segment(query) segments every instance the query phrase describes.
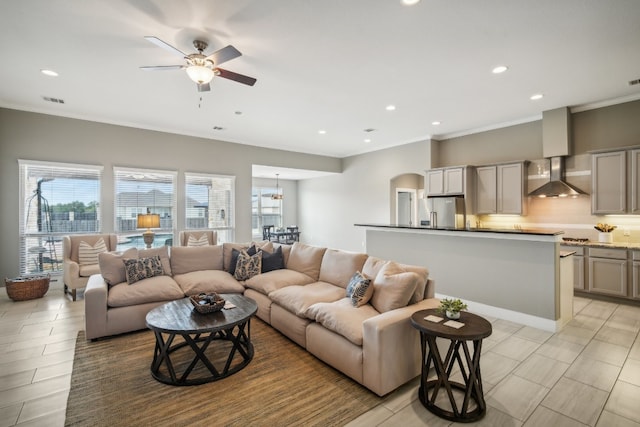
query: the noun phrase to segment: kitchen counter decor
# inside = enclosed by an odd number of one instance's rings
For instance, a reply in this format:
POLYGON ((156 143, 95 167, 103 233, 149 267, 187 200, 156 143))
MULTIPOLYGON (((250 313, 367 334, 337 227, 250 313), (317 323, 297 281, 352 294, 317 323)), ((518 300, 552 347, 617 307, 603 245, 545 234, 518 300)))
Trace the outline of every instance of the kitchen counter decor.
POLYGON ((599 231, 599 242, 604 243, 613 243, 613 235, 611 232, 617 227, 615 226, 604 223, 599 223, 593 227, 599 231))

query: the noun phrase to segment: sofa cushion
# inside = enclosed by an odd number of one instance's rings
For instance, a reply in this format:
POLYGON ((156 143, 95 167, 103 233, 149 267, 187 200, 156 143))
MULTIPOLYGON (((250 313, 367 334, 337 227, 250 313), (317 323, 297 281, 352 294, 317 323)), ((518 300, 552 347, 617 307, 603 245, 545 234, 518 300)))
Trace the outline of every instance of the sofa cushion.
POLYGON ((381 313, 407 306, 414 293, 418 283, 421 279, 417 273, 405 271, 400 265, 391 261, 384 265, 374 280, 373 284, 374 288, 374 292, 370 302, 373 307, 381 313))
POLYGON ((99 238, 96 243, 92 245, 84 241, 80 241, 78 248, 78 256, 79 264, 82 265, 98 264, 98 256, 100 253, 107 252, 107 248, 103 238, 99 238))
POLYGON ((347 290, 347 297, 350 298, 351 302, 354 307, 359 307, 369 302, 373 294, 374 289, 370 279, 366 278, 359 272, 357 272, 350 283, 347 290))
POLYGON ((110 288, 108 294, 108 305, 111 307, 122 307, 155 302, 171 301, 184 297, 184 293, 171 276, 164 275, 150 278, 144 279, 131 286, 124 282, 116 285, 110 288))
POLYGON ((156 255, 156 256, 140 258, 124 259, 126 279, 127 283, 131 285, 143 279, 157 276, 164 275, 164 271, 162 267, 160 256, 156 255))
POLYGON ((380 258, 369 256, 365 262, 362 268, 362 273, 371 278, 375 278, 378 274, 382 268, 389 260, 384 260, 380 258))
MULTIPOLYGON (((320 270, 322 261, 326 248, 318 247, 304 244, 296 241, 292 246, 287 265, 287 268, 303 273, 310 277, 316 282, 319 278, 320 270)), ((352 270, 349 275, 353 273, 352 270)))
MULTIPOLYGON (((223 246, 223 270, 229 272, 233 273, 230 268, 232 261, 233 251, 234 249, 238 251, 250 249, 251 243, 223 243, 222 248, 223 246)), ((235 264, 233 264, 233 265, 235 269, 235 264)))
POLYGON ((278 248, 274 249, 274 251, 270 253, 261 249, 262 255, 262 268, 261 272, 263 273, 284 268, 284 259, 282 249, 283 248, 279 246, 278 248))
POLYGON ((138 250, 138 258, 157 256, 155 255, 160 256, 161 261, 164 272, 168 275, 172 275, 172 271, 171 264, 169 257, 169 251, 168 246, 164 245, 157 248, 146 249, 142 249, 138 250))
POLYGON ((315 282, 312 278, 303 273, 288 269, 283 269, 279 270, 274 270, 263 274, 257 275, 245 281, 244 282, 245 287, 252 289, 265 295, 269 295, 272 292, 285 287, 295 285, 305 285, 315 282))
POLYGON ((125 258, 138 258, 138 252, 137 248, 130 248, 120 254, 111 252, 106 252, 99 254, 98 258, 100 273, 107 284, 112 286, 126 281, 126 277, 124 261, 125 258))
MULTIPOLYGON (((428 278, 428 271, 426 268, 412 265, 398 264, 404 271, 412 271, 419 275, 421 279, 409 303, 412 304, 423 300, 428 278)), ((389 262, 393 262, 370 256, 365 263, 362 269, 363 274, 374 279, 383 267, 389 262)))
POLYGON ((316 303, 323 302, 333 302, 345 297, 344 296, 345 289, 329 283, 323 282, 316 282, 303 286, 295 285, 282 288, 273 292, 269 293, 269 298, 275 303, 300 317, 306 317, 306 311, 308 307, 316 303))
POLYGON ((174 275, 174 279, 178 284, 184 293, 188 296, 196 295, 200 293, 242 293, 245 289, 230 273, 220 270, 200 270, 181 274, 174 275))
POLYGON ((349 252, 340 250, 331 249, 327 249, 324 254, 322 259, 319 276, 319 280, 346 288, 351 278, 356 271, 361 271, 364 264, 368 256, 366 254, 349 252))
POLYGON ((262 252, 257 253, 253 255, 249 255, 246 251, 242 251, 238 256, 236 267, 235 269, 234 276, 237 280, 246 280, 257 275, 261 274, 262 260, 262 252))
POLYGON ((338 301, 330 303, 317 303, 312 305, 306 310, 306 317, 323 325, 326 328, 342 336, 354 344, 360 346, 363 344, 363 322, 368 319, 381 314, 368 304, 358 307, 354 307, 351 303, 350 298, 344 298, 338 301))
POLYGON ((203 233, 204 234, 200 235, 197 239, 194 235, 190 235, 188 236, 187 245, 185 246, 192 247, 209 246, 209 239, 207 235, 203 233))
POLYGON ((223 248, 219 245, 209 245, 198 247, 172 247, 171 254, 171 268, 174 275, 187 273, 195 271, 208 270, 222 270, 223 262, 222 256, 223 248))

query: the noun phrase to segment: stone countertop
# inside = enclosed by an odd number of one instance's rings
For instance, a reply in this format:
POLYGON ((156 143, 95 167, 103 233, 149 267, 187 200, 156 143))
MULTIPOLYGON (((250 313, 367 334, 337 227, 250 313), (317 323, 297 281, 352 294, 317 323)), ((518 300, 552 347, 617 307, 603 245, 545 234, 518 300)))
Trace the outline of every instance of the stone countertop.
POLYGON ((457 232, 486 233, 498 233, 514 235, 530 235, 553 236, 565 233, 561 230, 539 229, 530 228, 526 229, 488 228, 453 228, 417 226, 389 224, 354 224, 355 226, 385 228, 405 229, 422 230, 453 231, 457 232))
POLYGON ((588 241, 584 242, 574 241, 562 241, 561 244, 565 246, 586 247, 594 248, 617 249, 640 249, 640 243, 629 242, 615 241, 611 243, 606 243, 595 241, 588 241))

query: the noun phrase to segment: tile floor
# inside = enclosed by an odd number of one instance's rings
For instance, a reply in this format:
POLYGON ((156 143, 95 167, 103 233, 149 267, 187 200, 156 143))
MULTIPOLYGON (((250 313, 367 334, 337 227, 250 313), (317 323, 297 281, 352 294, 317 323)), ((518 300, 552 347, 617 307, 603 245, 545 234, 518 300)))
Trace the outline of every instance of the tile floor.
MULTIPOLYGON (((640 426, 640 308, 580 298, 574 300, 575 319, 559 332, 554 334, 492 317, 493 334, 484 341, 481 365, 485 395, 488 406, 486 418, 473 425, 496 426, 640 426)), ((0 290, 0 426, 64 426, 65 405, 68 395, 77 331, 84 327, 84 304, 81 298, 75 302, 64 296, 59 283, 53 283, 45 298, 23 302, 13 302, 0 290)), ((417 379, 387 396, 382 404, 353 421, 348 426, 447 426, 453 424, 437 417, 426 410, 417 399, 417 379)))

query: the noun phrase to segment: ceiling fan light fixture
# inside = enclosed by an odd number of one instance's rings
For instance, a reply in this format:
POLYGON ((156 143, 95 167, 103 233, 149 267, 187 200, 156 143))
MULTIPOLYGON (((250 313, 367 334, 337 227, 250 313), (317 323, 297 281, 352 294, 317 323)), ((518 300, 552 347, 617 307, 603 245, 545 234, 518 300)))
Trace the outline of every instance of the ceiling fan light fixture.
POLYGON ((191 80, 198 84, 207 84, 212 80, 215 75, 214 70, 206 66, 198 65, 191 65, 186 68, 187 74, 191 80))

